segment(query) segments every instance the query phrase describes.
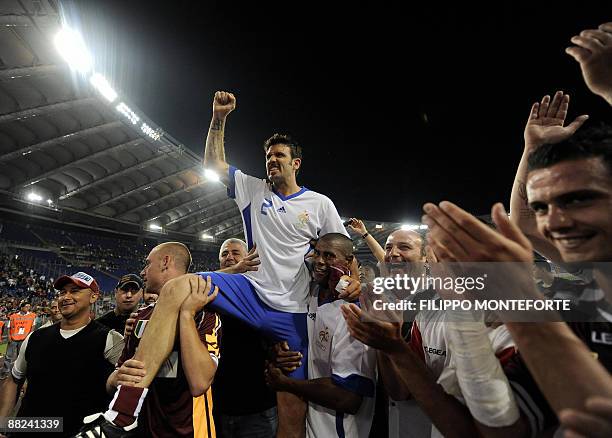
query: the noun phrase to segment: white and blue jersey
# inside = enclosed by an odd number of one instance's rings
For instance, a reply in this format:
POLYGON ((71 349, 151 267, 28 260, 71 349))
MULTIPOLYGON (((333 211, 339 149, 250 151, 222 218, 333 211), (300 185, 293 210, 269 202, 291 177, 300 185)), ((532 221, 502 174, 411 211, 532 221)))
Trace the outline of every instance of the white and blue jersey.
POLYGON ((309 402, 307 417, 307 427, 306 434, 308 438, 333 437, 367 438, 370 432, 375 406, 376 350, 351 337, 346 322, 342 316, 340 307, 346 301, 338 300, 318 304, 317 289, 316 285, 310 301, 308 319, 309 344, 308 379, 331 378, 334 384, 362 396, 362 401, 359 411, 354 415, 346 414, 309 402))
POLYGON ((245 234, 250 249, 256 243, 261 263, 258 270, 242 274, 231 274, 215 272, 200 272, 201 277, 210 276, 214 287, 219 286, 219 295, 209 305, 212 310, 235 317, 276 341, 287 341, 291 350, 301 352, 304 358, 302 366, 289 375, 299 379, 307 379, 308 337, 306 317, 310 274, 303 259, 310 247, 310 240, 331 232, 347 233, 333 204, 327 197, 303 188, 295 194, 285 197, 274 192, 266 181, 246 175, 230 166, 228 195, 234 198, 242 213, 245 234))
POLYGON ((228 194, 234 198, 242 214, 245 234, 249 248, 256 244, 261 262, 258 271, 252 271, 244 274, 253 285, 262 301, 275 309, 288 312, 306 312, 310 279, 310 275, 304 263, 304 258, 310 247, 309 241, 331 232, 348 235, 333 203, 328 197, 303 187, 296 193, 286 197, 276 192, 268 182, 245 174, 230 166, 228 194))

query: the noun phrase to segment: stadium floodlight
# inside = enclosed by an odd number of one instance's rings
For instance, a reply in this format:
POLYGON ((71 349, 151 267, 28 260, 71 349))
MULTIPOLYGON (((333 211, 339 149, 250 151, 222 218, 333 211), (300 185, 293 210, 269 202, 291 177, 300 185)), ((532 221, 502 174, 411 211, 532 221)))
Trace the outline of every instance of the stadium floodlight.
POLYGON ((81 35, 79 33, 68 27, 64 27, 56 34, 54 41, 56 48, 60 54, 67 62, 71 68, 85 74, 92 69, 93 62, 92 58, 86 47, 81 35))
POLYGON ((383 229, 383 224, 376 224, 375 227, 375 229, 383 229))
POLYGON ((156 141, 160 139, 161 137, 161 129, 155 130, 146 123, 142 123, 141 128, 142 132, 149 136, 151 138, 156 141))
POLYGON ((153 224, 149 224, 149 230, 154 231, 161 231, 163 229, 160 225, 152 223, 153 224))
POLYGON ((412 230, 410 231, 418 230, 420 226, 421 225, 415 224, 403 224, 401 227, 402 230, 412 230))
POLYGON ((139 121, 140 119, 123 101, 116 106, 116 110, 123 114, 133 125, 136 125, 139 121))
POLYGON ((47 199, 47 203, 50 205, 54 204, 52 203, 54 202, 50 199, 47 199))
POLYGON ((211 240, 215 238, 211 235, 206 233, 204 233, 201 235, 201 239, 204 240, 211 240))
POLYGON ((31 193, 28 193, 27 198, 30 201, 35 202, 39 202, 43 199, 40 195, 33 192, 29 192, 31 193))
POLYGON ((428 225, 424 224, 420 224, 422 225, 419 225, 419 229, 422 230, 426 230, 428 229, 428 225))
POLYGON ((109 104, 115 101, 117 97, 117 93, 111 86, 105 77, 98 73, 94 73, 90 78, 90 82, 99 93, 108 100, 109 104))
POLYGON ((211 169, 205 169, 204 171, 204 175, 207 180, 214 182, 218 182, 220 181, 220 177, 218 174, 218 173, 211 169))

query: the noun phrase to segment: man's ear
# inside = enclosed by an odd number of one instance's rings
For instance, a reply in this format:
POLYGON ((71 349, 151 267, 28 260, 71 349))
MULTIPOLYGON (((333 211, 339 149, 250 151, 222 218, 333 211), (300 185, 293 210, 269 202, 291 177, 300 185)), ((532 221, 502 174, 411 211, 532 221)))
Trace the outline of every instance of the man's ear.
POLYGON ((348 255, 346 258, 349 268, 352 264, 354 259, 354 255, 348 255))
POLYGON ((170 264, 171 260, 169 255, 165 255, 162 259, 161 261, 162 265, 162 271, 163 271, 167 270, 170 266, 170 264))
POLYGON ((92 304, 96 302, 99 296, 99 294, 92 292, 91 296, 90 297, 90 301, 89 299, 90 304, 92 304))
POLYGON ((292 164, 293 169, 297 171, 300 169, 301 165, 301 158, 294 158, 292 164))

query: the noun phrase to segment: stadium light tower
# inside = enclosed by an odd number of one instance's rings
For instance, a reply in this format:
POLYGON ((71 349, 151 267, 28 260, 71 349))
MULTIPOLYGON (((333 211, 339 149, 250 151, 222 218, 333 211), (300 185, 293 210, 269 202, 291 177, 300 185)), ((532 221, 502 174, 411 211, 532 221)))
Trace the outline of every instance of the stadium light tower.
POLYGON ((57 49, 60 54, 68 63, 71 68, 83 73, 89 72, 92 68, 93 62, 92 58, 85 45, 82 37, 79 33, 68 27, 63 27, 55 37, 54 42, 57 49))
POLYGON ((215 237, 211 235, 206 233, 204 233, 201 235, 201 239, 204 240, 213 240, 214 238, 215 237))

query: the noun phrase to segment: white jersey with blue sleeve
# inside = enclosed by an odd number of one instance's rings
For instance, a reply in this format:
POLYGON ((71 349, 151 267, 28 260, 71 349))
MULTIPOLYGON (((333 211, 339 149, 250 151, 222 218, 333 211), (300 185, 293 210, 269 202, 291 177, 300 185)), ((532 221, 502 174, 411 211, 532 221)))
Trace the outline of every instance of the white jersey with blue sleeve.
POLYGON ((376 351, 350 336, 346 322, 342 316, 340 307, 346 301, 340 300, 317 305, 317 299, 314 295, 310 301, 308 317, 309 339, 308 379, 329 378, 338 386, 362 396, 362 401, 359 411, 354 415, 346 414, 309 402, 307 417, 307 438, 334 437, 368 438, 371 428, 375 404, 376 360, 376 351))
POLYGON ((325 196, 304 187, 298 192, 286 197, 274 191, 272 186, 265 180, 246 175, 234 167, 229 167, 229 178, 228 195, 235 200, 242 214, 245 235, 249 248, 256 244, 261 264, 258 270, 243 274, 252 284, 263 302, 276 310, 295 313, 302 313, 307 311, 308 294, 310 275, 304 263, 304 257, 310 249, 310 241, 330 232, 340 233, 348 235, 332 201, 325 196))

